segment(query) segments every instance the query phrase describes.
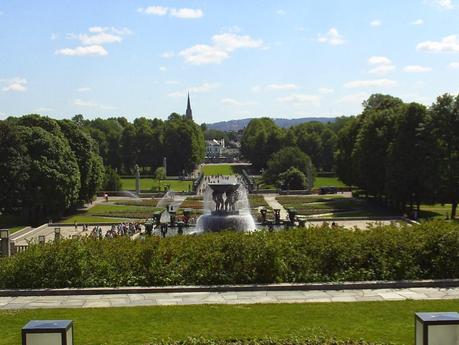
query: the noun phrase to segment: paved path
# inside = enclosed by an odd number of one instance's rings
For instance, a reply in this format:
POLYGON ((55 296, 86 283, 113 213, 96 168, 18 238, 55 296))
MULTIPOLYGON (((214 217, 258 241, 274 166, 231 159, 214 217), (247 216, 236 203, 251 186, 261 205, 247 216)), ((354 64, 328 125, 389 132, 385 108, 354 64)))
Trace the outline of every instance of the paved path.
POLYGON ((52 296, 4 297, 0 297, 0 309, 23 309, 46 308, 88 308, 111 307, 122 307, 166 305, 227 304, 225 305, 240 304, 273 303, 350 302, 374 301, 423 300, 446 299, 459 299, 459 288, 412 288, 408 289, 376 289, 328 291, 317 290, 309 291, 256 291, 210 292, 158 293, 132 294, 86 295, 52 296))
POLYGON ((265 200, 272 209, 280 209, 280 216, 282 220, 289 220, 288 213, 281 203, 279 203, 276 199, 276 197, 279 195, 277 194, 263 194, 263 196, 265 200))

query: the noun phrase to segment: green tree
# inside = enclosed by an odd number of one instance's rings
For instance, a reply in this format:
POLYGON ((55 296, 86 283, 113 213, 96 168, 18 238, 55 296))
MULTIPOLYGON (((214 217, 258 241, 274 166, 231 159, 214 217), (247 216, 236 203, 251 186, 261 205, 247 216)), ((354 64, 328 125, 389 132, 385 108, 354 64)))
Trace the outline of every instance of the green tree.
POLYGON ((275 124, 273 120, 268 118, 252 119, 245 129, 241 141, 241 152, 246 159, 250 160, 256 169, 261 169, 266 167, 267 159, 275 152, 281 149, 284 145, 285 132, 275 124))
POLYGON ((299 148, 295 147, 286 147, 273 154, 271 158, 268 162, 266 171, 264 173, 263 177, 266 182, 275 184, 278 183, 280 174, 286 171, 290 168, 293 167, 297 169, 307 176, 310 163, 310 158, 303 152, 299 148))
POLYGON ((289 190, 302 190, 306 189, 308 185, 307 178, 303 172, 299 170, 294 167, 292 167, 287 170, 279 175, 278 184, 282 189, 289 190))
POLYGON ((118 174, 114 169, 110 167, 106 167, 103 185, 103 189, 106 191, 117 191, 121 190, 122 186, 121 178, 118 174))
POLYGON ((155 175, 154 173, 155 179, 159 180, 158 181, 158 191, 162 190, 161 189, 161 180, 167 179, 166 178, 166 170, 163 166, 159 167, 155 170, 155 175))
POLYGON ((439 195, 442 202, 447 202, 452 204, 451 213, 451 218, 455 218, 459 196, 459 96, 454 96, 446 94, 437 98, 436 102, 430 107, 431 125, 431 132, 436 141, 437 152, 439 159, 438 165, 439 173, 439 195))
POLYGON ((104 173, 104 169, 101 157, 97 154, 97 149, 92 138, 86 133, 76 124, 69 120, 63 120, 58 123, 65 137, 68 141, 71 149, 75 156, 78 164, 80 175, 80 186, 79 199, 88 202, 92 199, 101 186, 103 181, 104 173))

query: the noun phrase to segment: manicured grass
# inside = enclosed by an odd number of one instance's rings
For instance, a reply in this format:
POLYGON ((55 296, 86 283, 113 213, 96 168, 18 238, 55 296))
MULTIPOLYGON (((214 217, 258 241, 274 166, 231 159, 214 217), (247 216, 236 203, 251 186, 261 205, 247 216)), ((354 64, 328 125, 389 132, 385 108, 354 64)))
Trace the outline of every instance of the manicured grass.
POLYGON ((343 187, 347 187, 347 185, 342 182, 342 181, 335 177, 316 177, 314 180, 314 187, 317 188, 325 186, 343 187))
POLYGON ((20 330, 30 319, 69 319, 74 321, 75 343, 80 345, 105 344, 119 345, 124 344, 138 345, 151 343, 163 339, 184 339, 188 337, 227 338, 260 338, 269 337, 280 338, 296 336, 311 337, 319 335, 341 338, 363 339, 376 342, 391 342, 395 344, 414 344, 414 313, 421 311, 459 311, 459 300, 432 300, 425 301, 334 303, 281 304, 261 305, 216 305, 116 308, 82 309, 47 309, 0 311, 0 321, 2 332, 0 344, 5 345, 20 344, 20 330))
POLYGON ((237 173, 239 169, 238 170, 239 166, 236 166, 228 164, 220 164, 216 165, 204 165, 202 169, 202 172, 206 175, 233 175, 237 173))
POLYGON ((420 208, 420 218, 429 219, 445 219, 446 215, 450 216, 451 212, 451 204, 434 204, 432 205, 422 204, 420 208))
POLYGON ((197 216, 202 214, 203 212, 203 198, 199 196, 195 196, 193 197, 187 197, 182 203, 180 207, 177 212, 179 213, 177 214, 181 214, 183 213, 183 209, 188 208, 193 210, 192 213, 193 216, 197 216))
POLYGON ((59 221, 61 223, 69 224, 73 224, 76 222, 79 224, 89 223, 87 224, 96 223, 114 222, 119 223, 127 221, 130 221, 130 219, 122 218, 116 217, 118 218, 108 217, 89 216, 85 215, 75 215, 59 221))
POLYGON ((122 199, 118 200, 111 200, 112 203, 116 205, 136 206, 143 206, 156 207, 157 203, 158 203, 159 199, 122 199))
MULTIPOLYGON (((167 184, 170 186, 170 190, 180 192, 187 192, 191 189, 192 185, 192 181, 176 180, 161 180, 161 191, 163 191, 167 184)), ((140 178, 140 189, 143 191, 158 191, 159 187, 159 181, 155 179, 151 178, 140 178)), ((136 190, 135 183, 135 178, 121 178, 122 186, 122 190, 136 190)))

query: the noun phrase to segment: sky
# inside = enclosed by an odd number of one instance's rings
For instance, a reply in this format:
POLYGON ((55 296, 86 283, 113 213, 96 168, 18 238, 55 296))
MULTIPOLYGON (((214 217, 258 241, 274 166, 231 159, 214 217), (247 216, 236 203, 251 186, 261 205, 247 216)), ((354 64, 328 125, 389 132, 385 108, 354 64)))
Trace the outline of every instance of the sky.
POLYGON ((60 119, 80 114, 89 119, 123 116, 131 121, 140 116, 166 119, 171 112, 185 113, 187 92, 189 92, 195 121, 210 123, 240 118, 265 116, 291 118, 319 116, 328 117, 358 114, 362 109, 361 103, 373 93, 383 93, 429 105, 442 93, 459 94, 459 0, 283 0, 192 0, 188 1, 120 0, 54 0, 0 0, 0 119, 31 113, 38 113, 60 119))

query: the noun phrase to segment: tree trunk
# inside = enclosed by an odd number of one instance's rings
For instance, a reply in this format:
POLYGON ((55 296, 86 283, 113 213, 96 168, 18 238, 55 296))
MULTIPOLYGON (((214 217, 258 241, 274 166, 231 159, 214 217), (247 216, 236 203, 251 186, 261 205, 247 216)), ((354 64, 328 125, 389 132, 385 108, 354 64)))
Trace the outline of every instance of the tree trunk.
POLYGON ((453 201, 452 204, 451 213, 451 217, 449 218, 454 219, 456 218, 456 215, 457 203, 458 205, 457 201, 453 201))

